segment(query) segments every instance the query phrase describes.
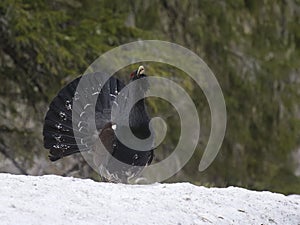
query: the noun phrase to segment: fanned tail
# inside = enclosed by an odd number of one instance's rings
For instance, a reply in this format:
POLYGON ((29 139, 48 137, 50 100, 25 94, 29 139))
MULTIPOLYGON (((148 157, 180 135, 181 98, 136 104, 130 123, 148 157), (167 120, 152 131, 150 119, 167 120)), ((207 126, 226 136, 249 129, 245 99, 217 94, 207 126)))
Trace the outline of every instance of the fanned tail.
POLYGON ((110 110, 117 94, 125 85, 112 76, 104 85, 105 75, 98 73, 94 73, 79 77, 64 87, 52 101, 46 115, 43 129, 44 143, 44 147, 49 150, 50 154, 49 157, 51 161, 55 161, 63 157, 82 151, 87 151, 91 149, 95 142, 95 138, 98 138, 98 130, 102 129, 106 123, 110 121, 111 114, 110 110), (92 114, 94 118, 90 118, 92 114))

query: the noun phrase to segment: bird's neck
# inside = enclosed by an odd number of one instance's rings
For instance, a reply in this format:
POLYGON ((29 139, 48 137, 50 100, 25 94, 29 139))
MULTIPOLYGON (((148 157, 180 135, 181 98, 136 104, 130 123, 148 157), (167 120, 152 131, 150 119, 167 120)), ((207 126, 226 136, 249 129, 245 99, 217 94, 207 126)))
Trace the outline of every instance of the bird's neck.
POLYGON ((135 135, 140 138, 146 138, 150 135, 149 124, 150 119, 146 109, 145 102, 143 98, 142 100, 138 101, 133 107, 130 113, 129 120, 130 127, 135 135))
POLYGON ((134 105, 132 108, 131 112, 136 113, 145 113, 147 114, 146 110, 145 101, 146 100, 142 99, 140 100, 135 104, 134 105))

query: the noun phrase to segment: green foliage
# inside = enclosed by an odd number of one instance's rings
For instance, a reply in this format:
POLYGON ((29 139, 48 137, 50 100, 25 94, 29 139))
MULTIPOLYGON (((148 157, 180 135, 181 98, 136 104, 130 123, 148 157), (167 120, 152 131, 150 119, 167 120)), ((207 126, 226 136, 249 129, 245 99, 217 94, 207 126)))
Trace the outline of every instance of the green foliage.
MULTIPOLYGON (((46 152, 42 149, 41 130, 44 113, 51 99, 63 85, 81 73, 102 53, 121 44, 140 39, 157 39, 175 42, 189 48, 203 58, 216 75, 224 93, 228 116, 226 136, 220 153, 211 166, 202 173, 196 172, 210 132, 210 111, 205 97, 197 85, 182 72, 175 68, 157 63, 145 63, 149 74, 158 75, 170 78, 184 87, 193 99, 199 112, 201 127, 200 141, 196 152, 188 164, 175 176, 170 181, 185 180, 199 184, 221 186, 236 185, 256 189, 266 189, 286 193, 300 193, 300 178, 294 175, 295 165, 292 154, 300 145, 299 97, 300 20, 300 1, 272 0, 189 1, 143 0, 114 1, 102 0, 93 1, 61 0, 48 1, 2 0, 0 4, 0 76, 2 83, 0 91, 0 143, 17 163, 28 172, 34 164, 33 157, 46 152)), ((169 103, 158 99, 148 99, 152 115, 164 115, 169 127, 167 138, 157 151, 156 160, 161 160, 171 154, 177 143, 180 132, 178 115, 169 103)), ((120 73, 128 73, 134 66, 123 69, 120 73)), ((72 174, 65 169, 62 174, 72 174)), ((51 169, 42 173, 52 173, 51 169)), ((82 172, 79 176, 88 176, 82 172)))

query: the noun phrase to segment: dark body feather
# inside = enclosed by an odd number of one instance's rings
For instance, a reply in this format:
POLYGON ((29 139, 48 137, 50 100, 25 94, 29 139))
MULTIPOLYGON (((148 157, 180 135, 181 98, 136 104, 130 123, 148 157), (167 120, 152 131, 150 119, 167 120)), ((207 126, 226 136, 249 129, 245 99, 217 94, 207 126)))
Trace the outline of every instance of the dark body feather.
MULTIPOLYGON (((116 102, 116 97, 125 85, 118 79, 112 77, 103 85, 101 78, 102 74, 95 73, 85 75, 84 80, 86 88, 77 88, 82 76, 76 79, 64 87, 53 100, 46 115, 43 131, 44 141, 44 147, 49 149, 49 157, 51 161, 56 161, 63 157, 84 151, 89 151, 94 153, 94 161, 96 166, 99 170, 100 174, 110 181, 121 182, 128 182, 128 178, 132 178, 139 174, 143 167, 151 163, 153 156, 153 152, 152 148, 153 140, 150 140, 148 151, 138 151, 127 147, 116 137, 111 116, 111 108, 116 102), (109 154, 103 154, 103 149, 98 144, 99 138, 109 154), (91 113, 93 108, 95 110, 94 114, 91 113), (94 115, 94 120, 89 116, 94 115)), ((144 100, 140 100, 131 110, 129 116, 129 122, 130 128, 135 136, 142 139, 148 138, 150 135, 149 123, 150 119, 147 112, 144 100)), ((142 94, 147 90, 144 90, 136 94, 142 94)), ((122 129, 121 125, 115 129, 122 129)))

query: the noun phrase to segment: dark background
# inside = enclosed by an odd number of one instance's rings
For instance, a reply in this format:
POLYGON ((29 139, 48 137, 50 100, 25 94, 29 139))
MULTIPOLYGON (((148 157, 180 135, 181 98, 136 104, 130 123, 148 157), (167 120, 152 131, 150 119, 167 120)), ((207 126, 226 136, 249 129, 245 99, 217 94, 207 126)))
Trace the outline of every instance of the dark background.
MULTIPOLYGON (((176 1, 157 0, 117 1, 107 0, 95 1, 59 0, 49 1, 1 0, 0 6, 0 172, 37 175, 52 174, 98 179, 97 174, 87 165, 80 155, 65 158, 55 163, 50 163, 42 143, 42 128, 44 116, 50 101, 63 86, 84 72, 88 65, 104 52, 122 44, 137 40, 148 39, 164 40, 180 44, 195 52, 205 61, 215 74, 223 91, 228 112, 227 130, 221 150, 212 165, 201 174, 197 169, 210 132, 210 112, 206 99, 197 85, 182 72, 172 67, 157 63, 145 63, 148 74, 166 77, 179 83, 190 95, 197 106, 201 122, 201 135, 197 150, 187 165, 169 181, 188 181, 199 185, 223 187, 234 185, 259 190, 268 190, 286 193, 300 193, 300 109, 299 105, 300 83, 300 0, 228 0, 176 1)), ((152 98, 148 100, 152 115, 169 115, 167 120, 169 128, 167 138, 157 151, 155 160, 158 161, 168 156, 176 145, 181 131, 177 113, 166 101, 152 98)), ((129 72, 135 65, 119 72, 128 81, 129 72)))

